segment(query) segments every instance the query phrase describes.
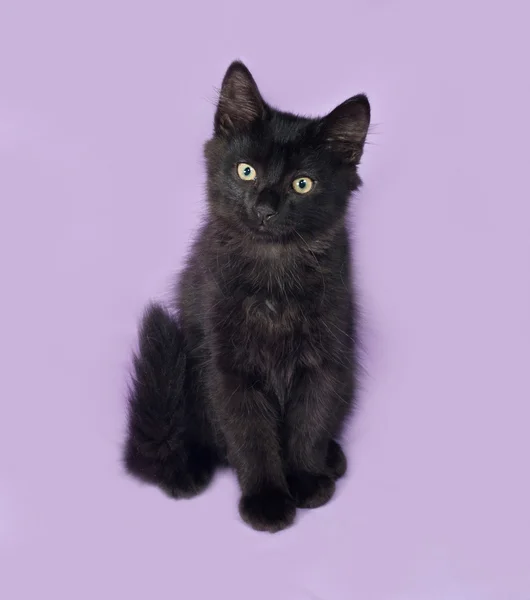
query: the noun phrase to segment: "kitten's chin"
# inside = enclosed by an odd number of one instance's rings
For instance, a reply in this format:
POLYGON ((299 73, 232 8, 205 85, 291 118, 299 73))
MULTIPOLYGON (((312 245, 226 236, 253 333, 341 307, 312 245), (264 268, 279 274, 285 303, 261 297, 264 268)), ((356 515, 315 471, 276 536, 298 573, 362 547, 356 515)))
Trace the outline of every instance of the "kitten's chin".
POLYGON ((281 239, 285 234, 284 227, 281 226, 263 223, 258 223, 250 219, 243 218, 239 220, 236 226, 245 230, 249 234, 251 238, 260 241, 268 241, 281 239))
POLYGON ((284 240, 289 236, 289 232, 283 229, 277 228, 269 227, 265 225, 256 225, 254 226, 248 227, 252 237, 256 242, 260 243, 274 243, 280 242, 284 240))
POLYGON ((261 224, 255 227, 253 227, 253 230, 262 236, 274 236, 274 230, 272 229, 266 225, 261 224))

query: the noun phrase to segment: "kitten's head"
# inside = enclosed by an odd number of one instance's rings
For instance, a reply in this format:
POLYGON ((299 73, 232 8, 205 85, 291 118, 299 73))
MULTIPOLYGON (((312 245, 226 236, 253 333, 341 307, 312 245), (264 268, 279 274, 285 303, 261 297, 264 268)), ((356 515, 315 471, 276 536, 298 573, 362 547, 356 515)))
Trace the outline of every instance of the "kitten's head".
POLYGON ((319 237, 343 219, 351 193, 362 183, 356 171, 362 154, 370 119, 370 105, 365 95, 357 95, 344 102, 323 118, 309 119, 276 110, 264 101, 250 72, 241 62, 234 62, 227 71, 223 81, 215 117, 213 138, 205 145, 208 181, 208 198, 210 210, 230 227, 263 241, 286 240, 302 235, 305 240, 319 237))

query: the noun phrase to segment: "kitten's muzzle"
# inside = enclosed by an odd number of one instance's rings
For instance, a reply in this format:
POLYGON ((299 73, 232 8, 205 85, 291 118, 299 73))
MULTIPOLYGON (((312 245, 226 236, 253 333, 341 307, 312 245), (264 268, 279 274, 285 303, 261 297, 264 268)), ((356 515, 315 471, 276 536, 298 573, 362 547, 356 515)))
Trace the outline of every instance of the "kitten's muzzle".
POLYGON ((260 227, 265 227, 273 222, 278 215, 278 211, 280 203, 280 197, 276 192, 267 189, 262 191, 259 196, 256 204, 253 208, 253 215, 260 227))

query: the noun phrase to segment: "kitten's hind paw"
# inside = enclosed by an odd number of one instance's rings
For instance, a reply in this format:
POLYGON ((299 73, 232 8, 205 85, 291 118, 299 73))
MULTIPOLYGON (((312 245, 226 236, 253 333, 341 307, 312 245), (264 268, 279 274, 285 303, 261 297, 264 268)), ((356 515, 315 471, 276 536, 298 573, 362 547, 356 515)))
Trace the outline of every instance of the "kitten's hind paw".
POLYGON ((335 490, 335 481, 326 475, 320 475, 302 471, 290 474, 288 477, 288 483, 290 491, 296 503, 296 506, 300 508, 317 508, 327 503, 333 495, 335 490))
POLYGON ((191 498, 203 492, 212 480, 217 462, 214 456, 208 449, 200 447, 195 447, 189 450, 187 459, 184 464, 172 465, 172 469, 166 475, 159 484, 162 490, 171 497, 178 499, 181 498, 191 498))
POLYGON ((342 477, 345 473, 347 469, 347 459, 339 443, 333 440, 330 440, 328 448, 328 452, 326 462, 329 473, 332 478, 336 480, 342 477))
POLYGON ((296 509, 294 502, 286 493, 273 489, 269 489, 255 494, 243 496, 240 501, 239 508, 240 514, 243 520, 253 528, 259 531, 266 531, 274 533, 284 529, 292 525, 295 519, 296 509))
POLYGON ((151 456, 147 457, 129 448, 126 457, 126 468, 129 473, 142 481, 156 485, 169 496, 176 499, 191 498, 203 492, 212 480, 217 464, 216 456, 206 448, 196 447, 186 453, 186 459, 179 455, 175 455, 159 459, 151 456))

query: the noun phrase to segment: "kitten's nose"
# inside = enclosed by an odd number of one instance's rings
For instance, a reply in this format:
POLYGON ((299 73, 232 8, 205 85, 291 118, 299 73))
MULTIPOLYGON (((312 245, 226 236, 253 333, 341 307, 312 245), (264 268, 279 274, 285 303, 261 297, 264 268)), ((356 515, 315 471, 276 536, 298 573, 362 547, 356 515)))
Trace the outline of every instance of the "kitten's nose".
POLYGON ((260 223, 264 223, 269 221, 278 214, 273 208, 264 206, 259 206, 254 208, 257 219, 260 223))

